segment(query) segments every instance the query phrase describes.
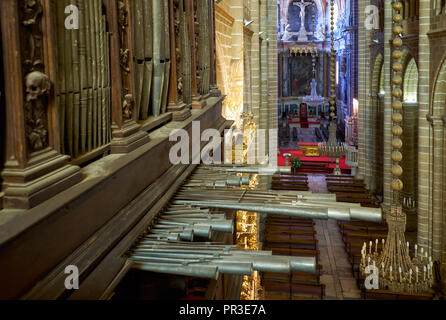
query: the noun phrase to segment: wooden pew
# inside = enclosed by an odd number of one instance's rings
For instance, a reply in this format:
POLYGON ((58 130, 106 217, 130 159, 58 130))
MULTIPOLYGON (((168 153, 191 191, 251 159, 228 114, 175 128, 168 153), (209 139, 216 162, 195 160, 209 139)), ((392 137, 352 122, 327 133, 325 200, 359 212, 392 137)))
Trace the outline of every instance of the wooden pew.
POLYGON ((411 293, 397 292, 389 290, 369 290, 365 289, 361 291, 361 298, 364 300, 433 300, 434 296, 434 293, 411 293))
POLYGON ((290 296, 294 298, 295 297, 306 299, 318 299, 323 300, 325 293, 325 285, 321 284, 314 284, 295 282, 290 282, 286 280, 273 280, 263 279, 263 285, 265 290, 268 294, 275 293, 285 292, 289 292, 290 296))
MULTIPOLYGON (((292 217, 288 217, 277 215, 269 215, 266 220, 263 247, 264 250, 272 251, 274 255, 315 257, 318 264, 320 252, 317 249, 317 241, 314 221, 310 219, 292 217)), ((286 275, 270 273, 263 273, 263 282, 265 290, 265 299, 291 300, 296 299, 310 300, 315 299, 322 299, 326 288, 320 285, 320 277, 322 268, 319 264, 317 274, 312 274, 300 272, 295 272, 291 275, 286 275)))

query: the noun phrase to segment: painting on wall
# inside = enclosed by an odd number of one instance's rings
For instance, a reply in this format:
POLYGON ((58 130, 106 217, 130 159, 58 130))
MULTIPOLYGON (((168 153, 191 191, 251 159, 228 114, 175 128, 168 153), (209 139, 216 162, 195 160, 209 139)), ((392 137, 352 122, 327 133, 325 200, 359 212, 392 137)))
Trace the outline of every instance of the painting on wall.
POLYGON ((297 56, 291 58, 290 70, 291 80, 291 90, 292 96, 297 97, 301 97, 306 96, 311 94, 311 88, 310 84, 313 76, 312 67, 312 60, 311 56, 297 56))

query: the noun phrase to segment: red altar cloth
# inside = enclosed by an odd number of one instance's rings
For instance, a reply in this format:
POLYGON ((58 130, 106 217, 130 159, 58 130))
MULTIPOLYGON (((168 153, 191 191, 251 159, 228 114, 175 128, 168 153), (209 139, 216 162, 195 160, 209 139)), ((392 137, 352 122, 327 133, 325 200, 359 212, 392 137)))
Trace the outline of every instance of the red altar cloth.
MULTIPOLYGON (((289 153, 294 157, 299 157, 301 160, 301 162, 322 162, 329 163, 329 167, 331 168, 335 168, 336 166, 335 162, 331 163, 330 162, 330 158, 322 156, 316 157, 307 157, 303 155, 303 151, 302 150, 298 150, 280 149, 280 155, 278 158, 278 165, 282 167, 286 165, 286 158, 282 155, 285 153, 289 153)), ((343 158, 340 158, 340 168, 343 169, 351 169, 351 167, 347 166, 345 163, 345 157, 341 157, 343 158)), ((316 145, 318 144, 312 143, 299 143, 299 145, 316 145)))

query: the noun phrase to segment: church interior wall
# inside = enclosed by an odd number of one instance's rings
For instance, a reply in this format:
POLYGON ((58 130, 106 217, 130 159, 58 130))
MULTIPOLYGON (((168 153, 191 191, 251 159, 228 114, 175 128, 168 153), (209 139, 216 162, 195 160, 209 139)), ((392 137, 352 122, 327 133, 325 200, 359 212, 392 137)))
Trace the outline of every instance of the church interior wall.
MULTIPOLYGON (((2 0, 0 7, 3 55, 0 84, 1 97, 0 114, 0 257, 2 268, 0 281, 6 289, 0 291, 0 298, 69 298, 63 288, 63 265, 79 263, 85 287, 70 298, 105 297, 130 269, 122 255, 152 221, 196 166, 188 165, 172 166, 168 152, 175 143, 168 138, 172 130, 183 129, 192 135, 192 121, 200 121, 200 130, 217 127, 220 132, 234 124, 240 129, 278 129, 278 106, 309 94, 305 84, 311 80, 311 58, 297 55, 292 57, 285 51, 303 44, 283 41, 285 33, 300 31, 299 6, 273 0, 121 0, 77 0, 84 13, 96 17, 91 25, 81 18, 81 30, 68 31, 62 28, 64 21, 59 17, 66 1, 40 0, 24 11, 25 0, 2 0), (293 67, 302 81, 293 88, 293 67), (96 42, 90 32, 100 34, 96 42)), ((442 263, 443 280, 446 284, 446 8, 443 0, 403 0, 403 56, 401 60, 405 93, 417 98, 403 103, 403 188, 401 201, 407 217, 407 241, 424 247, 435 260, 442 263)), ((391 2, 382 0, 336 0, 341 22, 336 33, 337 62, 339 69, 337 112, 339 137, 350 131, 355 116, 357 136, 351 140, 359 151, 359 176, 387 213, 393 200, 392 182, 392 37, 391 2), (379 7, 379 29, 366 30, 363 13, 353 20, 347 16, 363 12, 368 3, 379 7), (359 113, 354 115, 353 99, 359 99, 359 113)), ((321 95, 328 96, 330 85, 330 64, 328 42, 319 45, 317 78, 321 95)), ((234 296, 228 284, 241 280, 227 277, 214 284, 214 297, 234 296)), ((330 11, 325 0, 316 0, 317 33, 330 11)), ((312 24, 309 14, 304 24, 312 24)))

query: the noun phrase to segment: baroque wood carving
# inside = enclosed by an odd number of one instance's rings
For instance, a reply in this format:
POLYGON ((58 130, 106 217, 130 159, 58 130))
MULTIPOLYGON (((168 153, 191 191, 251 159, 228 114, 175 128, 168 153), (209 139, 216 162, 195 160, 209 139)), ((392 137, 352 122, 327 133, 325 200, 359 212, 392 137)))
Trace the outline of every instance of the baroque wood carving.
POLYGON ((48 76, 44 73, 43 50, 43 35, 41 23, 43 12, 43 7, 40 0, 21 0, 19 14, 21 34, 20 38, 22 50, 22 64, 24 81, 25 101, 24 105, 25 121, 25 131, 29 150, 32 152, 40 151, 48 146, 48 133, 46 111, 51 84, 48 76))
POLYGON ((196 71, 195 69, 196 75, 196 82, 197 92, 200 93, 202 92, 202 76, 200 58, 200 24, 199 13, 198 0, 193 1, 194 7, 194 21, 195 27, 194 29, 195 33, 194 37, 195 43, 195 61, 196 71))
POLYGON ((134 81, 130 77, 130 51, 128 38, 130 30, 128 21, 129 17, 127 3, 123 1, 118 0, 118 21, 119 25, 120 47, 119 56, 120 64, 122 71, 122 82, 123 86, 122 103, 122 115, 125 120, 131 120, 133 115, 134 103, 134 97, 129 91, 128 85, 129 81, 134 81))
POLYGON ((176 67, 177 83, 178 101, 183 101, 183 75, 182 54, 181 50, 182 46, 182 38, 181 25, 183 10, 182 0, 174 0, 173 3, 174 25, 175 39, 175 49, 176 67))

